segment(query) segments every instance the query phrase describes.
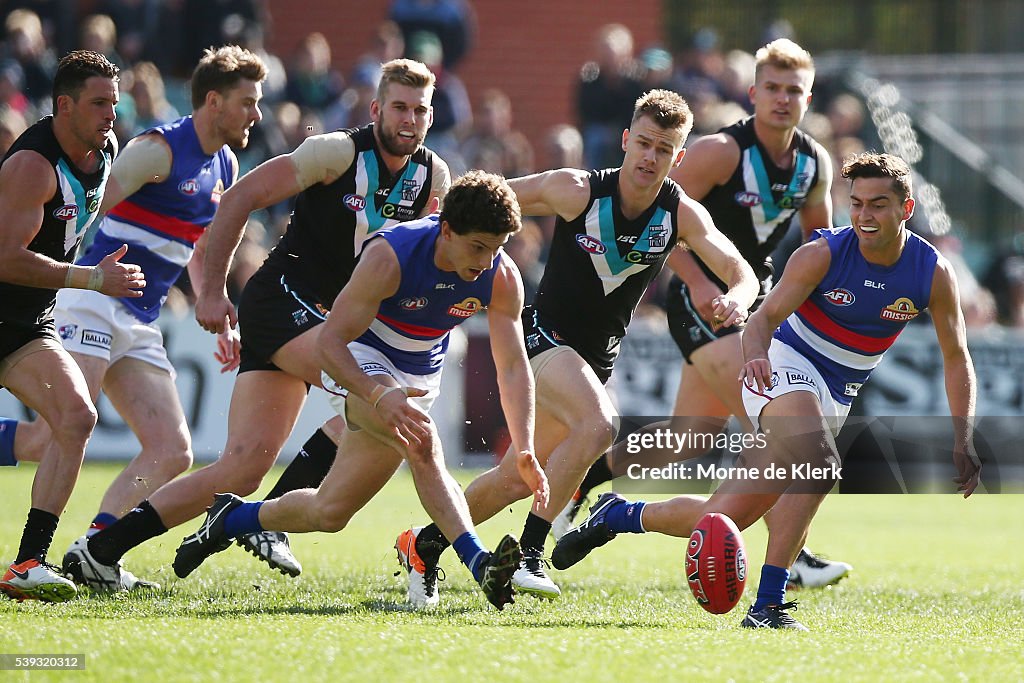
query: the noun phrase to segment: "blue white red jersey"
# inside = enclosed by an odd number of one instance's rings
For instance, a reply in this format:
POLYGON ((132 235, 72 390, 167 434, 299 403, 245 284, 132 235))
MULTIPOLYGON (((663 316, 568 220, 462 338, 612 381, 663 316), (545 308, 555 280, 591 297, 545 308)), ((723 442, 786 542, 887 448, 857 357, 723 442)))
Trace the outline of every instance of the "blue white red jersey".
POLYGON ((870 263, 860 253, 858 236, 852 227, 816 230, 812 239, 825 238, 831 253, 831 262, 826 275, 805 302, 779 326, 773 337, 798 351, 818 368, 837 401, 848 406, 882 357, 908 323, 926 309, 929 302, 938 253, 926 240, 908 231, 906 243, 898 262, 888 267, 870 263))
POLYGON ((234 173, 230 150, 226 145, 210 156, 203 151, 190 115, 176 121, 144 132, 161 134, 171 149, 172 165, 168 177, 160 183, 148 183, 110 210, 100 225, 92 245, 77 262, 83 265, 95 265, 105 256, 126 243, 130 249, 121 262, 140 265, 148 282, 141 297, 119 299, 133 314, 145 323, 155 320, 171 286, 177 281, 193 254, 195 244, 212 220, 222 193, 232 184, 234 173))
POLYGON ((385 239, 397 255, 401 270, 401 282, 396 293, 382 301, 377 314, 368 330, 355 341, 372 347, 384 353, 400 371, 418 375, 429 375, 440 370, 448 347, 450 330, 490 305, 495 272, 502 259, 507 258, 501 250, 489 268, 474 282, 464 281, 456 272, 442 271, 435 264, 435 245, 440 232, 439 216, 434 214, 424 218, 377 231, 364 247, 377 239, 385 239))

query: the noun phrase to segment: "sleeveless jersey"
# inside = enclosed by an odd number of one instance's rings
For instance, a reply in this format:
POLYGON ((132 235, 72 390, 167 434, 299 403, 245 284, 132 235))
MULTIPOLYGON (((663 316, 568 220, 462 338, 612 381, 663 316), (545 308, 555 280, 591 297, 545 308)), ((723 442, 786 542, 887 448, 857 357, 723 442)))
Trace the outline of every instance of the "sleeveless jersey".
POLYGON ((350 168, 331 184, 313 184, 298 195, 289 227, 280 242, 268 257, 267 264, 275 267, 286 275, 300 279, 312 288, 322 302, 329 306, 349 279, 364 241, 380 229, 417 218, 426 206, 432 185, 434 154, 423 146, 414 153, 401 171, 392 176, 378 151, 371 124, 362 128, 345 130, 355 144, 355 157, 350 168))
POLYGON ((589 363, 610 371, 618 352, 618 347, 635 309, 651 281, 657 276, 678 238, 677 211, 683 190, 673 181, 666 178, 654 203, 637 218, 628 221, 621 213, 618 191, 619 168, 590 172, 591 199, 583 213, 571 221, 557 218, 547 264, 534 301, 540 324, 555 331, 589 363))
MULTIPOLYGON (((810 191, 818 181, 820 165, 831 161, 818 159, 813 139, 797 128, 795 132, 796 157, 792 168, 787 170, 778 168, 758 140, 754 130, 753 116, 718 131, 735 139, 740 149, 740 162, 726 183, 715 187, 700 201, 710 213, 717 228, 733 242, 743 257, 753 268, 759 280, 765 280, 771 273, 766 261, 786 233, 795 214, 804 204, 810 191)), ((702 269, 715 283, 723 284, 702 261, 702 269)))
MULTIPOLYGON (((4 158, 4 162, 18 151, 31 150, 43 156, 53 166, 57 184, 56 192, 43 206, 43 217, 40 229, 27 248, 57 261, 71 262, 87 229, 96 218, 109 172, 114 149, 111 142, 101 151, 98 169, 92 173, 82 172, 63 151, 54 133, 52 116, 46 116, 26 130, 11 147, 4 158)), ((56 298, 56 290, 21 286, 0 281, 0 322, 5 321, 35 324, 49 316, 56 298)))
POLYGON ((425 218, 378 231, 375 236, 387 241, 397 255, 401 270, 401 282, 396 293, 383 301, 369 329, 356 340, 381 351, 403 372, 419 375, 431 374, 440 370, 448 345, 451 330, 490 304, 495 270, 503 258, 507 258, 502 251, 487 270, 472 282, 465 281, 457 273, 439 270, 434 261, 435 245, 440 231, 439 216, 435 214, 425 218))
POLYGON ((94 265, 123 244, 128 244, 128 252, 121 261, 141 266, 147 281, 142 297, 118 299, 139 319, 147 323, 155 320, 171 286, 176 282, 192 256, 195 244, 212 220, 222 194, 233 182, 233 166, 227 145, 210 155, 203 152, 190 115, 176 121, 144 132, 161 134, 172 151, 172 165, 167 179, 158 183, 148 183, 110 210, 100 225, 92 243, 78 262, 83 265, 94 265))
POLYGON ((858 236, 852 227, 817 229, 811 239, 824 238, 830 247, 831 262, 825 277, 808 298, 774 333, 775 338, 793 348, 814 363, 826 381, 832 394, 839 403, 849 405, 882 357, 908 323, 919 315, 928 306, 938 254, 934 247, 922 238, 908 231, 906 244, 898 261, 889 268, 870 263, 860 254, 858 236))

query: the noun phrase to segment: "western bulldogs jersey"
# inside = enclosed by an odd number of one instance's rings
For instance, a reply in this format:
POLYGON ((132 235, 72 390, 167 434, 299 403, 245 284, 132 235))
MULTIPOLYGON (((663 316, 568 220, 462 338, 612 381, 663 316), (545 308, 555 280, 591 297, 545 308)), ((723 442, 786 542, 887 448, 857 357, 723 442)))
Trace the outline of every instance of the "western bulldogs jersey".
POLYGON ((355 157, 350 168, 331 184, 313 184, 298 195, 288 230, 268 258, 268 263, 288 275, 303 279, 315 292, 320 300, 330 305, 351 276, 356 256, 365 240, 382 228, 415 219, 422 213, 430 196, 433 177, 434 154, 421 146, 398 173, 392 175, 380 155, 371 125, 342 132, 350 136, 355 146, 355 157))
POLYGON ((922 238, 908 231, 906 244, 898 262, 888 268, 870 263, 860 253, 858 236, 852 227, 817 229, 811 239, 824 238, 830 247, 831 262, 825 277, 803 304, 781 324, 774 336, 813 362, 827 382, 831 393, 840 404, 849 405, 880 360, 908 323, 924 311, 929 303, 934 271, 939 257, 935 248, 922 238))
POLYGON ((435 214, 423 219, 380 230, 375 236, 387 241, 397 255, 401 270, 401 282, 396 293, 382 302, 376 317, 367 331, 356 340, 381 351, 403 372, 420 375, 432 374, 440 369, 449 343, 449 331, 490 304, 495 270, 505 256, 502 250, 487 270, 474 282, 466 282, 455 272, 442 271, 434 264, 435 244, 440 233, 439 215, 435 214))
POLYGON ((146 277, 146 285, 140 298, 120 298, 120 302, 144 323, 155 320, 171 286, 176 282, 192 256, 195 244, 212 220, 222 194, 232 184, 234 168, 227 145, 210 155, 203 152, 191 115, 143 132, 161 134, 172 151, 171 171, 163 182, 146 184, 110 210, 100 225, 93 242, 78 262, 83 265, 94 265, 123 244, 128 244, 128 252, 121 262, 140 265, 146 277))
MULTIPOLYGON (((109 142, 99 155, 99 165, 94 173, 86 173, 77 168, 64 152, 53 133, 53 116, 46 116, 26 130, 13 144, 4 158, 4 162, 20 150, 31 150, 45 157, 53 166, 57 182, 57 188, 53 196, 43 206, 43 216, 40 229, 27 248, 57 261, 72 262, 85 233, 97 216, 114 152, 113 143, 109 142)), ((25 324, 35 324, 48 316, 55 302, 56 290, 21 286, 0 281, 0 322, 19 322, 25 324)))
POLYGON ((655 201, 643 214, 629 221, 621 213, 617 186, 620 169, 591 171, 590 179, 591 199, 583 213, 571 221, 557 219, 547 264, 534 301, 539 323, 557 333, 590 364, 610 370, 618 353, 618 347, 635 309, 651 281, 656 277, 678 239, 677 212, 682 190, 674 181, 666 178, 655 201))
MULTIPOLYGON (((740 149, 740 161, 729 180, 723 185, 715 186, 701 202, 708 209, 718 229, 730 239, 753 269, 759 280, 763 280, 771 274, 766 261, 786 233, 795 214, 804 204, 810 191, 818 181, 820 164, 832 162, 818 159, 814 140, 797 128, 795 132, 796 155, 792 169, 779 169, 758 140, 754 130, 753 116, 718 131, 735 139, 740 149)), ((706 265, 700 264, 712 281, 722 284, 706 265)))

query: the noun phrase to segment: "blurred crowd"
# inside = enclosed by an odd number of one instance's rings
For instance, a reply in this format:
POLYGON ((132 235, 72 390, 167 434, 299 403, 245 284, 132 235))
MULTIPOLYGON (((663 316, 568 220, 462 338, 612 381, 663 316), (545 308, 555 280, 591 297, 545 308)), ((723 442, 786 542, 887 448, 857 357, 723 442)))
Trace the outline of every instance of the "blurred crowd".
MULTIPOLYGON (((532 141, 515 127, 514 102, 497 86, 471 93, 458 75, 459 65, 472 56, 477 23, 469 0, 391 0, 388 19, 371 29, 367 52, 350 64, 336 65, 328 36, 315 31, 305 36, 290 55, 274 55, 265 48, 264 33, 270 19, 264 0, 97 0, 89 16, 77 16, 74 0, 9 0, 0 11, 0 153, 4 152, 26 127, 50 110, 50 88, 58 56, 79 47, 101 52, 121 68, 121 97, 115 131, 122 144, 139 132, 190 112, 186 80, 205 47, 233 42, 259 54, 270 69, 261 106, 265 119, 251 132, 249 148, 239 154, 241 173, 276 155, 293 150, 306 136, 367 123, 381 63, 402 56, 425 62, 438 77, 434 100, 434 123, 425 143, 447 161, 455 175, 475 167, 513 177, 539 171, 534 158, 541 155, 553 167, 606 168, 621 164, 621 132, 628 127, 635 99, 651 88, 668 88, 683 94, 695 113, 692 137, 713 132, 753 112, 746 92, 754 77, 754 55, 746 50, 725 48, 712 28, 697 30, 676 54, 660 45, 636 46, 629 28, 620 24, 604 25, 594 37, 591 54, 582 56, 574 98, 575 120, 556 125, 539 140, 532 141)), ((1024 328, 1024 249, 1002 256, 980 278, 970 271, 956 237, 930 235, 925 217, 917 216, 910 226, 930 237, 958 268, 967 323, 972 329, 999 324, 1024 328)), ((819 76, 811 108, 801 126, 828 149, 837 171, 833 186, 834 224, 845 225, 849 219, 846 183, 837 174, 842 158, 879 145, 862 100, 819 76)), ((234 297, 286 228, 290 205, 281 205, 252 217, 229 281, 234 297)), ((522 269, 529 299, 539 282, 553 220, 528 220, 508 249, 522 269)), ((768 26, 762 42, 784 37, 796 38, 786 21, 768 26)), ((665 287, 651 287, 645 306, 656 313, 665 287)), ((777 268, 797 244, 799 229, 793 226, 792 237, 777 256, 777 268)), ((183 281, 181 303, 187 305, 188 283, 183 281)))

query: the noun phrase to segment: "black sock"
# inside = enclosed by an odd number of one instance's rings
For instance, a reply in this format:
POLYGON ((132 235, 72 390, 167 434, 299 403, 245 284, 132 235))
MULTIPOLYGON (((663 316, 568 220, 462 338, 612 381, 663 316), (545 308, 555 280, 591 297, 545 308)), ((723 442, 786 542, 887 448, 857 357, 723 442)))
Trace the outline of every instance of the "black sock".
POLYGON ((538 516, 531 511, 528 515, 520 541, 523 551, 532 550, 543 553, 546 537, 551 529, 551 523, 538 516))
POLYGON ((45 559, 46 554, 52 542, 53 536, 59 521, 58 516, 46 511, 35 508, 31 508, 28 514, 18 554, 14 564, 17 564, 35 558, 45 559))
POLYGON ((338 447, 322 429, 318 429, 306 442, 285 470, 271 491, 266 496, 265 500, 272 500, 294 490, 309 488, 318 488, 333 464, 338 447))
POLYGON ((417 536, 416 545, 416 551, 427 565, 436 565, 442 553, 450 546, 450 542, 446 539, 436 524, 432 523, 422 529, 417 536))
POLYGON ((162 534, 168 531, 158 513, 150 504, 148 500, 144 500, 135 508, 109 527, 93 535, 88 541, 88 548, 94 559, 102 564, 115 565, 125 553, 149 539, 162 534))
POLYGON ((609 467, 607 454, 603 454, 590 468, 579 488, 582 496, 586 496, 590 491, 605 482, 612 481, 614 477, 609 467))

